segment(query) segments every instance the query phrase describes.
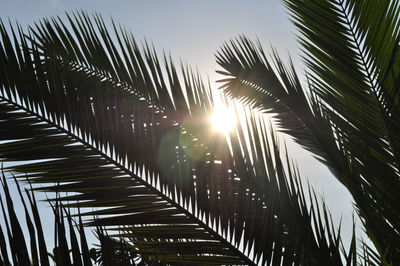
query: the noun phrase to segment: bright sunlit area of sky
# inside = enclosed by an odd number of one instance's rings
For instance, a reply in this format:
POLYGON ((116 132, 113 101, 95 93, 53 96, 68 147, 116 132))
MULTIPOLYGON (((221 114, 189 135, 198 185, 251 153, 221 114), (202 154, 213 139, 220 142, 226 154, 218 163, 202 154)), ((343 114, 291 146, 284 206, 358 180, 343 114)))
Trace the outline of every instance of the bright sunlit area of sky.
MULTIPOLYGON (((254 0, 250 1, 214 0, 191 1, 185 0, 164 0, 130 1, 126 0, 116 1, 94 0, 80 1, 72 0, 68 1, 58 0, 1 0, 0 17, 6 22, 8 18, 12 22, 17 21, 24 27, 33 23, 44 17, 56 16, 65 17, 65 11, 86 11, 90 14, 97 12, 107 21, 112 18, 132 32, 139 43, 145 39, 155 45, 157 51, 171 53, 172 57, 176 63, 182 62, 187 63, 198 70, 205 79, 208 77, 213 88, 219 87, 215 81, 221 78, 215 71, 219 68, 215 60, 215 54, 223 43, 242 34, 254 40, 258 38, 268 54, 271 50, 271 46, 276 48, 283 59, 287 59, 290 53, 299 75, 303 76, 304 70, 296 37, 296 30, 290 22, 289 16, 280 0, 254 0)), ((344 235, 345 245, 349 243, 352 230, 352 215, 354 211, 351 197, 345 189, 329 172, 326 168, 314 159, 310 154, 288 140, 288 146, 289 154, 298 166, 305 184, 309 181, 316 191, 318 196, 323 196, 336 224, 342 219, 342 231, 344 235)), ((44 221, 50 229, 53 221, 44 221)), ((52 241, 51 237, 47 238, 52 241)))

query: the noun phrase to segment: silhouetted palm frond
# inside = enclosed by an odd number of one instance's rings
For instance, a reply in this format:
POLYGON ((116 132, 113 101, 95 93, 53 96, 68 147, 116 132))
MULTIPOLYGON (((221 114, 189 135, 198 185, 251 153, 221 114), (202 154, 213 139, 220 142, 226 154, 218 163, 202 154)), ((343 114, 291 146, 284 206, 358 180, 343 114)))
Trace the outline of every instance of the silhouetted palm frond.
POLYGON ((225 45, 217 55, 217 61, 225 69, 219 73, 229 76, 222 87, 228 95, 243 100, 264 111, 275 114, 275 119, 280 129, 326 164, 339 181, 343 183, 353 196, 368 235, 374 243, 381 257, 390 262, 399 261, 400 236, 399 232, 400 226, 399 192, 400 187, 399 162, 399 131, 400 117, 398 76, 399 78, 399 1, 338 1, 334 0, 312 1, 283 1, 290 11, 295 25, 300 31, 299 37, 304 53, 304 59, 309 71, 307 75, 308 87, 304 88, 299 81, 291 62, 287 68, 274 51, 271 61, 267 59, 260 45, 257 46, 244 37, 225 45))
POLYGON ((146 44, 140 49, 129 33, 114 24, 114 33, 112 37, 100 16, 90 17, 82 12, 67 16, 70 23, 67 27, 60 19, 43 20, 28 32, 10 30, 10 34, 1 23, 0 63, 0 140, 0 157, 5 161, 22 161, 9 168, 18 173, 29 173, 29 179, 38 190, 70 193, 58 199, 67 207, 96 208, 93 212, 82 213, 83 216, 99 216, 97 220, 87 221, 90 225, 102 226, 109 230, 123 227, 124 231, 115 235, 128 239, 142 257, 170 263, 221 265, 254 264, 258 263, 279 264, 338 265, 342 263, 340 239, 329 219, 326 211, 320 211, 316 202, 312 201, 311 211, 307 206, 298 175, 291 165, 283 166, 276 144, 260 121, 250 117, 247 124, 252 133, 240 127, 230 135, 229 144, 223 136, 210 134, 210 125, 207 118, 214 106, 209 87, 203 85, 199 77, 185 67, 179 74, 173 64, 165 55, 163 66, 153 49, 146 44), (251 137, 251 146, 246 145, 246 135, 251 137))

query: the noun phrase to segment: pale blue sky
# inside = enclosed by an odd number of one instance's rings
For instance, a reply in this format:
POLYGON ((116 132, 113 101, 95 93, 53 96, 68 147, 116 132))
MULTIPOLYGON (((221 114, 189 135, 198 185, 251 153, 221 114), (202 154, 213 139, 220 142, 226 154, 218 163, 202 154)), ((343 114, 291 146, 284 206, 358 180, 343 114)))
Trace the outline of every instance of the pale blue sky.
POLYGON ((0 18, 9 18, 13 21, 17 20, 24 25, 29 24, 45 16, 63 15, 65 11, 85 10, 90 13, 99 12, 106 18, 111 17, 132 31, 138 40, 147 39, 153 41, 157 48, 169 51, 176 57, 195 65, 203 72, 212 72, 215 68, 215 62, 213 54, 224 41, 243 33, 252 38, 258 37, 268 48, 270 43, 285 53, 289 50, 294 56, 296 44, 292 26, 288 20, 283 7, 279 0, 262 1, 258 0, 249 1, 209 0, 195 1, 189 0, 176 0, 118 1, 90 0, 86 1, 38 0, 1 0, 0 18))
MULTIPOLYGON (((214 71, 218 68, 215 62, 214 54, 223 42, 242 34, 254 39, 258 36, 266 51, 269 51, 270 45, 274 46, 285 59, 288 53, 292 56, 299 71, 303 71, 295 35, 296 31, 289 21, 288 16, 280 0, 253 0, 249 1, 205 0, 198 1, 190 0, 129 0, 114 1, 94 0, 79 1, 75 0, 64 1, 60 0, 1 0, 0 16, 4 21, 9 18, 13 21, 17 20, 24 26, 44 17, 59 15, 63 17, 65 11, 71 11, 84 10, 90 13, 99 12, 105 19, 112 18, 132 31, 138 41, 145 39, 153 42, 158 51, 164 50, 171 52, 175 61, 182 60, 197 68, 204 75, 209 75, 213 87, 217 86, 213 84, 218 77, 214 71)), ((337 223, 343 215, 343 231, 347 238, 351 232, 351 219, 352 207, 351 198, 347 192, 329 173, 326 168, 318 163, 300 148, 289 144, 289 153, 298 164, 304 178, 308 177, 311 183, 317 190, 318 194, 323 195, 337 223)))

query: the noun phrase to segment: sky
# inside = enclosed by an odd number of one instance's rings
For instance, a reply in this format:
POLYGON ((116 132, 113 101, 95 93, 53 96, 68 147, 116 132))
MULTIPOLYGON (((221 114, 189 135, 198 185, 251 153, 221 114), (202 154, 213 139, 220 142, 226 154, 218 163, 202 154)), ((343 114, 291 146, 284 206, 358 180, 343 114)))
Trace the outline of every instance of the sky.
MULTIPOLYGON (((98 12, 107 20, 112 18, 132 32, 139 43, 145 39, 153 43, 158 51, 165 51, 171 54, 175 62, 181 61, 197 68, 204 77, 209 77, 212 87, 217 88, 215 81, 221 77, 214 72, 219 68, 215 61, 215 53, 224 42, 243 34, 254 40, 259 39, 266 52, 270 52, 271 46, 275 48, 284 60, 290 54, 300 75, 304 72, 299 49, 296 39, 296 30, 291 23, 283 5, 280 0, 254 0, 250 1, 216 0, 203 0, 199 1, 189 0, 122 0, 118 1, 90 0, 83 1, 71 0, 67 1, 59 0, 0 0, 0 17, 6 22, 9 18, 12 22, 17 21, 23 26, 30 25, 34 22, 44 17, 57 16, 65 17, 65 11, 86 11, 90 14, 98 12)), ((336 224, 341 220, 345 243, 349 243, 352 227, 352 217, 353 209, 351 196, 344 188, 329 172, 326 167, 320 164, 301 148, 289 142, 289 154, 298 165, 303 179, 309 182, 316 189, 317 195, 323 196, 336 224)))

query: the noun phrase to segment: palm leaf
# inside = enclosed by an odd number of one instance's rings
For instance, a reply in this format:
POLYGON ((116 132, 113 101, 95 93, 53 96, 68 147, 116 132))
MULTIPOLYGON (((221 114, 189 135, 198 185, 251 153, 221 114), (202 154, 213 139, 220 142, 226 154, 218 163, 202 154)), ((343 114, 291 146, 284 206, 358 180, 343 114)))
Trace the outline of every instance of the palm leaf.
POLYGON ((354 198, 368 234, 382 256, 390 262, 397 260, 400 235, 398 234, 400 209, 398 209, 399 172, 398 139, 399 112, 398 101, 398 53, 399 10, 397 1, 288 1, 284 2, 291 13, 294 23, 300 32, 300 42, 303 47, 305 62, 310 71, 308 75, 308 89, 302 88, 291 63, 290 68, 285 68, 276 53, 273 54, 274 69, 265 57, 261 47, 257 47, 245 38, 224 46, 217 56, 218 63, 226 70, 221 73, 231 76, 222 87, 232 96, 247 101, 267 112, 276 113, 275 117, 281 130, 291 135, 295 141, 315 154, 349 190, 354 198), (390 255, 385 256, 387 248, 390 255))
POLYGON ((55 192, 75 192, 58 200, 72 202, 65 207, 96 208, 96 212, 88 212, 81 215, 98 215, 99 219, 88 221, 90 225, 104 226, 109 229, 123 226, 130 240, 141 255, 171 263, 208 264, 254 264, 261 261, 275 264, 281 262, 338 265, 341 261, 337 236, 331 225, 318 211, 309 213, 296 173, 290 165, 283 167, 276 144, 268 147, 266 129, 253 119, 247 123, 254 133, 252 147, 265 147, 256 151, 245 145, 244 136, 247 132, 240 128, 233 134, 229 146, 222 136, 210 137, 206 115, 212 111, 213 102, 209 88, 203 85, 200 78, 183 68, 182 83, 174 65, 167 58, 162 68, 153 49, 146 45, 143 51, 139 49, 132 36, 114 25, 115 37, 112 38, 100 16, 91 19, 82 12, 69 17, 71 30, 59 19, 43 20, 27 35, 18 27, 18 36, 10 37, 2 24, 0 30, 2 35, 0 75, 1 93, 0 113, 1 133, 0 156, 6 161, 27 161, 9 168, 18 173, 29 173, 30 182, 37 184, 48 184, 36 189, 55 192), (253 158, 264 158, 259 161, 249 160, 249 153, 254 153, 253 158), (324 231, 326 226, 331 227, 327 238, 324 231), (160 232, 180 232, 174 236, 160 232), (313 228, 318 228, 318 234, 314 234, 313 228), (189 230, 185 235, 182 228, 189 230))

